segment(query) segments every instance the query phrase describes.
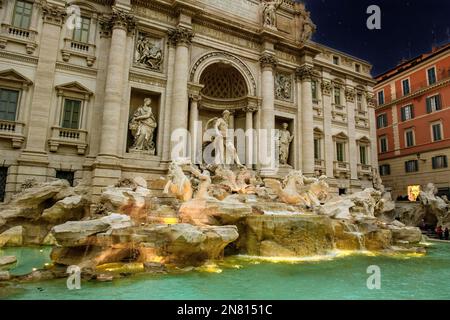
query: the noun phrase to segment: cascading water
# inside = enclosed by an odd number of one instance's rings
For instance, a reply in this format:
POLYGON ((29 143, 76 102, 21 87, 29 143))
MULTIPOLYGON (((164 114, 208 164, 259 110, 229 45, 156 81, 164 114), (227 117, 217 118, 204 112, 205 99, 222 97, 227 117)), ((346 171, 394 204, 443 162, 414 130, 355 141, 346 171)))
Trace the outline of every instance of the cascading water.
POLYGON ((358 242, 359 246, 359 250, 363 251, 366 250, 365 244, 364 237, 363 233, 361 232, 356 224, 349 223, 345 223, 346 229, 347 229, 346 233, 355 236, 358 242))

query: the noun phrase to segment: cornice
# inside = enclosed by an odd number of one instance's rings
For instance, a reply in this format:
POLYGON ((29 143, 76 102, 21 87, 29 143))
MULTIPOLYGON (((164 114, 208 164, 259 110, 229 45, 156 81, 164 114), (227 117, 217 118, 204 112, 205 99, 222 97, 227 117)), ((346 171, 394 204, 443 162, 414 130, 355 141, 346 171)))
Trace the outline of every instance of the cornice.
POLYGON ((29 55, 24 55, 17 53, 9 52, 1 50, 0 51, 0 57, 16 61, 34 64, 37 65, 39 60, 38 57, 34 57, 29 55))
POLYGON ((80 73, 85 75, 96 76, 97 74, 97 70, 92 68, 88 68, 71 64, 61 62, 57 62, 56 65, 56 69, 59 70, 70 71, 80 73))

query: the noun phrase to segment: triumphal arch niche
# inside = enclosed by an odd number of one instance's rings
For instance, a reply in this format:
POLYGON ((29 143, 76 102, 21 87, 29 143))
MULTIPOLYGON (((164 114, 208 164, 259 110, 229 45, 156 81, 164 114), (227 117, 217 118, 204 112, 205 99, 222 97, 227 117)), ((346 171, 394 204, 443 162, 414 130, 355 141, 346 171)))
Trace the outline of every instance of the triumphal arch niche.
POLYGON ((206 157, 202 154, 211 137, 207 131, 214 128, 214 121, 223 118, 225 112, 229 131, 228 142, 233 144, 239 158, 232 162, 252 168, 255 161, 254 156, 256 149, 254 144, 255 136, 254 129, 255 125, 254 114, 258 109, 261 100, 256 96, 257 88, 255 78, 250 70, 240 59, 233 55, 225 52, 216 51, 203 55, 191 69, 191 81, 199 90, 197 94, 191 94, 190 114, 191 132, 193 141, 191 145, 191 154, 196 163, 204 162, 206 157))

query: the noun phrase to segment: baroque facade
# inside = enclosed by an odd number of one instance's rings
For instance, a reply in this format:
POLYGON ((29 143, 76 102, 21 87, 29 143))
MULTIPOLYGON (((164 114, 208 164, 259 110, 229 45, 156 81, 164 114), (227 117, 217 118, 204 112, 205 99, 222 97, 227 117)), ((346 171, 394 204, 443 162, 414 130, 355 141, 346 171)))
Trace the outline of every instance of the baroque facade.
MULTIPOLYGON (((20 190, 28 178, 43 181, 56 177, 91 184, 94 195, 100 195, 102 187, 115 183, 118 178, 141 176, 150 179, 165 175, 176 146, 172 133, 178 129, 185 129, 192 133, 198 132, 197 124, 219 116, 226 110, 230 111, 228 126, 236 130, 280 129, 288 143, 283 143, 281 173, 297 168, 308 176, 327 175, 335 192, 352 192, 372 185, 378 169, 373 91, 374 82, 370 75, 371 64, 309 40, 316 28, 304 6, 289 0, 266 1, 258 0, 12 0, 0 2, 1 31, 0 36, 0 138, 1 162, 0 179, 3 197, 7 199, 20 190)), ((243 165, 267 175, 274 174, 259 162, 263 141, 251 135, 245 137, 245 145, 240 155, 243 165)), ((184 142, 195 147, 198 135, 194 134, 184 142)))
POLYGON ((418 187, 422 190, 426 189, 428 183, 432 182, 436 186, 439 195, 450 197, 450 169, 447 162, 450 156, 450 42, 442 46, 433 48, 432 52, 426 53, 407 61, 377 77, 378 82, 375 88, 378 103, 376 107, 379 163, 380 163, 380 174, 386 187, 390 188, 395 199, 402 200, 407 200, 411 190, 418 187))

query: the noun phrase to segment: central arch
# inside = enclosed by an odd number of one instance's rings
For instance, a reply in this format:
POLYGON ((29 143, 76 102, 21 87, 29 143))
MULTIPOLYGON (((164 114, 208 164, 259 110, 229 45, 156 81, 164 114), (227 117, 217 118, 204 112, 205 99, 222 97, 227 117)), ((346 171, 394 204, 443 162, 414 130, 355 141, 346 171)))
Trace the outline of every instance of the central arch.
POLYGON ((231 54, 225 52, 219 51, 215 51, 202 55, 196 62, 191 69, 190 76, 190 81, 194 83, 201 83, 200 81, 201 77, 205 70, 211 65, 219 63, 228 65, 232 67, 238 71, 245 81, 248 91, 248 95, 252 96, 256 96, 257 90, 256 81, 254 76, 251 71, 248 67, 242 60, 235 56, 231 54))

